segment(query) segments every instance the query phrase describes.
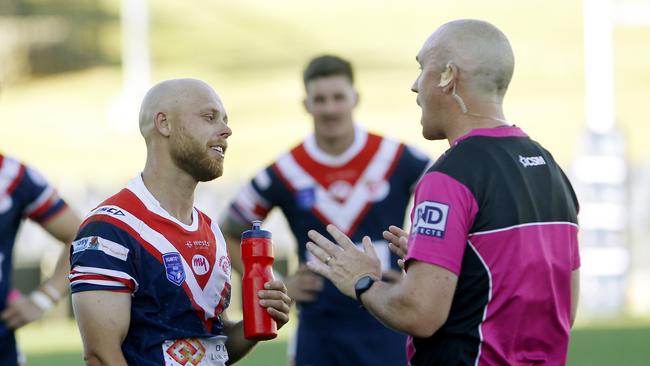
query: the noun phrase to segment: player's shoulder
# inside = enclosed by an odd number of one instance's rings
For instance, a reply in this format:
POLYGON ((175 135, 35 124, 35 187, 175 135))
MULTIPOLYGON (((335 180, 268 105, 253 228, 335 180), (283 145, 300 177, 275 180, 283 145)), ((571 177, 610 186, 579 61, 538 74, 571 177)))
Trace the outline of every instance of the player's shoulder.
POLYGON ((24 168, 24 164, 17 159, 11 156, 0 154, 0 176, 4 176, 11 173, 17 171, 22 168, 24 168))
POLYGON ((2 191, 0 194, 4 194, 5 192, 10 193, 21 185, 26 180, 24 179, 25 173, 25 166, 21 162, 14 158, 0 155, 0 188, 2 191))
POLYGON ((119 243, 125 246, 129 246, 133 243, 137 242, 136 238, 140 227, 139 219, 137 219, 133 208, 138 198, 131 192, 125 188, 115 194, 107 198, 86 214, 84 218, 77 234, 77 241, 86 238, 99 237, 119 243))
POLYGON ((441 156, 432 167, 433 170, 442 170, 457 166, 469 168, 481 166, 494 157, 489 151, 499 148, 496 143, 500 139, 488 138, 486 142, 482 136, 468 138, 456 143, 441 156))
POLYGON ((8 182, 11 182, 12 185, 25 184, 36 187, 45 187, 49 186, 47 179, 35 168, 22 162, 16 158, 6 155, 0 154, 0 180, 8 182))
POLYGON ((273 179, 277 179, 277 170, 281 167, 287 164, 288 161, 294 161, 296 157, 303 154, 305 150, 305 144, 306 140, 302 140, 289 148, 283 151, 273 158, 269 163, 265 165, 256 172, 252 180, 262 187, 268 187, 273 179))
POLYGON ((140 225, 138 216, 143 216, 139 213, 144 209, 137 207, 143 205, 139 198, 125 187, 117 193, 107 198, 86 214, 80 227, 80 231, 91 231, 98 227, 102 228, 102 230, 110 230, 110 228, 125 228, 129 227, 136 232, 140 225))
MULTIPOLYGON (((288 155, 296 154, 299 151, 305 149, 305 145, 307 142, 308 138, 305 138, 294 144, 289 148, 280 153, 278 156, 276 156, 275 162, 288 155)), ((313 137, 308 137, 311 138, 313 137)))
POLYGON ((428 155, 423 150, 416 146, 412 144, 407 143, 401 140, 388 136, 373 132, 368 132, 368 136, 375 139, 378 139, 379 141, 391 144, 396 145, 405 152, 407 157, 417 159, 415 160, 429 161, 430 159, 428 155))
POLYGON ((469 139, 453 146, 446 151, 430 166, 425 175, 425 177, 432 173, 440 173, 455 179, 464 183, 478 179, 484 176, 483 172, 490 165, 489 161, 491 157, 489 153, 482 144, 477 144, 469 139))
POLYGON ((107 198, 98 205, 92 210, 90 211, 89 215, 94 215, 107 213, 122 214, 126 211, 134 211, 133 207, 140 203, 137 196, 127 188, 123 188, 122 190, 107 198))

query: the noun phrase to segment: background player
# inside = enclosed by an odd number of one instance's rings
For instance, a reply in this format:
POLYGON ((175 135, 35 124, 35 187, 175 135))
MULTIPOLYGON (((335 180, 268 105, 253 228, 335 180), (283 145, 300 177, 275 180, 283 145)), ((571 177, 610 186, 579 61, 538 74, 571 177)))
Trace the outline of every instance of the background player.
POLYGON ((33 168, 23 164, 11 157, 0 153, 0 330, 0 365, 16 366, 20 360, 13 330, 39 318, 68 292, 69 246, 73 239, 80 220, 77 216, 58 195, 55 189, 33 168), (58 260, 53 275, 28 296, 21 296, 16 292, 10 293, 13 258, 12 254, 18 229, 25 218, 29 218, 40 225, 50 234, 63 243, 65 247, 58 260))
POLYGON ((402 225, 413 187, 428 165, 430 160, 418 150, 391 139, 367 132, 353 120, 353 112, 358 103, 358 95, 353 85, 354 79, 351 63, 336 56, 319 56, 310 61, 303 74, 306 97, 303 105, 313 119, 314 133, 257 174, 235 197, 221 226, 234 258, 233 265, 241 274, 241 261, 234 256, 240 251, 239 246, 241 232, 250 226, 251 220, 264 219, 273 207, 279 207, 285 216, 298 245, 299 270, 286 279, 289 296, 298 303, 300 312, 296 346, 295 365, 404 365, 406 358, 403 347, 405 337, 383 326, 352 300, 344 296, 331 284, 304 267, 308 255, 304 246, 309 228, 324 229, 327 224, 334 223, 343 230, 356 242, 361 242, 361 233, 367 233, 376 244, 385 277, 393 279, 402 277, 396 266, 397 257, 391 255, 381 231, 390 225, 402 225))

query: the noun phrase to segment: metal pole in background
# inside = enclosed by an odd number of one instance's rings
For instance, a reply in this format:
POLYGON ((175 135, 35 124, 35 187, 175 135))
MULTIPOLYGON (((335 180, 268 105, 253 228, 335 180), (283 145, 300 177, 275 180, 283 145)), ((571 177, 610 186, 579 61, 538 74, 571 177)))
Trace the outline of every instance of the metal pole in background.
POLYGON ((134 130, 137 125, 137 117, 141 101, 151 82, 150 48, 149 37, 149 12, 147 0, 121 0, 122 54, 123 90, 111 106, 109 113, 109 118, 112 124, 119 130, 125 132, 134 130))

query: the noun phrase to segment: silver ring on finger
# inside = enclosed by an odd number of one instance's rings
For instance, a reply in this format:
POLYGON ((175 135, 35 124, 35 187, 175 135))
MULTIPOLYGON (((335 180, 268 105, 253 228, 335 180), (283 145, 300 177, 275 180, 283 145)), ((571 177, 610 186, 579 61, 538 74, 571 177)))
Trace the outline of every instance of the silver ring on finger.
POLYGON ((329 265, 329 263, 333 257, 331 255, 327 257, 324 263, 327 265, 329 265))

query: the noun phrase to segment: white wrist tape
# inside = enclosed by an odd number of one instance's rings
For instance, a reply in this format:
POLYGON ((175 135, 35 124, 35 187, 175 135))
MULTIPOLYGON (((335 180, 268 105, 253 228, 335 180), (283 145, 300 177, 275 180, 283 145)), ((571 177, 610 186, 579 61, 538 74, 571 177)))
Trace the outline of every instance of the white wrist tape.
POLYGON ((42 292, 39 290, 37 290, 32 292, 29 297, 31 301, 40 309, 44 312, 45 312, 51 309, 54 305, 53 301, 46 295, 42 292))

